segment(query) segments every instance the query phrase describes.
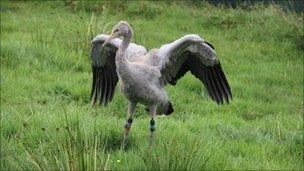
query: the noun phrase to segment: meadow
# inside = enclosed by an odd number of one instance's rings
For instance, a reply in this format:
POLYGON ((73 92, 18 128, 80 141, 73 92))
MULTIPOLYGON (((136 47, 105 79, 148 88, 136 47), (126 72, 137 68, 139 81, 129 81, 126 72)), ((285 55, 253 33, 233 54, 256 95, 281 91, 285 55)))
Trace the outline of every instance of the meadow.
POLYGON ((1 141, 0 170, 67 170, 186 170, 234 169, 304 170, 303 117, 303 82, 304 32, 303 15, 284 11, 276 5, 264 6, 258 4, 247 8, 239 7, 234 9, 221 6, 216 7, 206 3, 160 2, 77 2, 73 1, 57 2, 15 2, 1 1, 1 120, 0 135, 1 141), (155 48, 175 40, 186 34, 198 34, 214 46, 231 87, 234 100, 228 105, 219 106, 208 97, 202 84, 189 73, 174 86, 167 86, 166 89, 176 111, 169 117, 158 117, 157 122, 155 145, 149 146, 149 117, 143 106, 138 106, 130 136, 130 141, 126 149, 121 149, 121 145, 127 108, 127 104, 118 87, 113 101, 105 108, 91 105, 89 100, 92 77, 89 52, 91 39, 102 33, 109 34, 113 26, 120 20, 127 20, 134 29, 134 37, 133 41, 144 46, 148 49, 155 48))

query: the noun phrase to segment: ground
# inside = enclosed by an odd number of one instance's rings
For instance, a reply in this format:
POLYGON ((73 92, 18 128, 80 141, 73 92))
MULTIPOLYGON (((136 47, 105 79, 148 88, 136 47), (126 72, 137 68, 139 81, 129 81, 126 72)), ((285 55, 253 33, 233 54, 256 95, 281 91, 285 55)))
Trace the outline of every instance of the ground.
POLYGON ((267 7, 256 5, 246 9, 240 8, 215 7, 206 3, 158 2, 77 2, 73 1, 59 2, 1 2, 1 154, 0 170, 31 169, 129 169, 180 169, 200 169, 255 169, 303 169, 303 64, 304 38, 303 15, 284 11, 274 4, 267 7), (165 87, 176 111, 169 117, 156 119, 156 140, 154 145, 149 146, 149 118, 143 106, 138 106, 132 128, 129 143, 126 149, 120 149, 128 102, 123 98, 119 89, 110 105, 106 108, 91 105, 89 99, 92 78, 89 53, 91 39, 98 34, 108 33, 119 20, 127 20, 134 29, 134 37, 133 41, 144 46, 148 49, 155 48, 191 33, 199 35, 214 46, 231 87, 234 100, 228 105, 219 106, 208 97, 202 84, 189 73, 178 81, 177 85, 165 87))

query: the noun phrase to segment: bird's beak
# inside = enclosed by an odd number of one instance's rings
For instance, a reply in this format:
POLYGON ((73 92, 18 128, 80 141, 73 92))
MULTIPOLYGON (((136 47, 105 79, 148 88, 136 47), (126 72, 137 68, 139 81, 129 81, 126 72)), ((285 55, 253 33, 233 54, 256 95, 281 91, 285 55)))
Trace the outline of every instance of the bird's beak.
POLYGON ((103 48, 106 44, 107 44, 112 40, 116 38, 117 37, 115 33, 112 33, 106 40, 102 45, 103 48))

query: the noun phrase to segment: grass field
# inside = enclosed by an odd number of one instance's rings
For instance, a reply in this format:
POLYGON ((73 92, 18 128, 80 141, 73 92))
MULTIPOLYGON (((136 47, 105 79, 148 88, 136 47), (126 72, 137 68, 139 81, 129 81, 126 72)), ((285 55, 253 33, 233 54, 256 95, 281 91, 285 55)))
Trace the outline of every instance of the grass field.
POLYGON ((304 33, 303 14, 286 13, 274 5, 266 7, 257 5, 248 9, 216 7, 206 4, 195 5, 190 3, 117 2, 113 3, 105 2, 88 3, 84 2, 44 2, 1 2, 1 127, 0 131, 1 143, 0 170, 33 169, 51 170, 66 169, 80 170, 102 169, 106 170, 127 169, 198 170, 209 169, 293 169, 298 170, 303 169, 303 71, 304 33), (175 87, 170 86, 166 88, 176 111, 169 117, 156 119, 156 140, 154 146, 149 146, 149 118, 142 105, 138 107, 131 132, 130 143, 125 150, 121 150, 121 143, 127 108, 127 103, 118 89, 113 101, 107 108, 90 105, 89 99, 91 84, 91 71, 89 53, 91 39, 101 33, 108 33, 119 20, 127 20, 134 29, 134 42, 144 45, 148 49, 155 48, 190 33, 198 34, 206 40, 214 45, 231 87, 234 99, 230 105, 218 106, 207 96, 201 83, 188 73, 175 87))

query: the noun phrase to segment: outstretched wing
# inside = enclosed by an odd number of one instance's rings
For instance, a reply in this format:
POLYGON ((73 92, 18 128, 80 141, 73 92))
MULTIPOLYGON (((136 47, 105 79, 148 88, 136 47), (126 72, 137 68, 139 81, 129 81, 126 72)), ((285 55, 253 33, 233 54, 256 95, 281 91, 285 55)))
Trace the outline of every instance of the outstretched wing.
MULTIPOLYGON (((96 36, 91 43, 91 62, 93 79, 92 84, 91 95, 90 99, 92 100, 92 105, 99 101, 101 105, 106 106, 113 98, 118 80, 118 76, 116 70, 115 59, 116 53, 122 41, 117 38, 113 40, 103 47, 101 46, 109 36, 104 34, 96 36)), ((140 54, 147 53, 144 47, 131 43, 126 51, 127 57, 132 57, 137 56, 140 54)))
POLYGON ((161 79, 164 84, 168 84, 175 85, 177 81, 187 72, 189 71, 205 85, 207 92, 212 99, 218 104, 222 104, 225 100, 228 104, 231 99, 232 101, 232 96, 230 88, 225 75, 221 67, 221 65, 212 45, 204 41, 203 39, 196 35, 187 35, 169 44, 164 45, 156 52, 157 60, 156 64, 159 68, 162 75, 161 79))

